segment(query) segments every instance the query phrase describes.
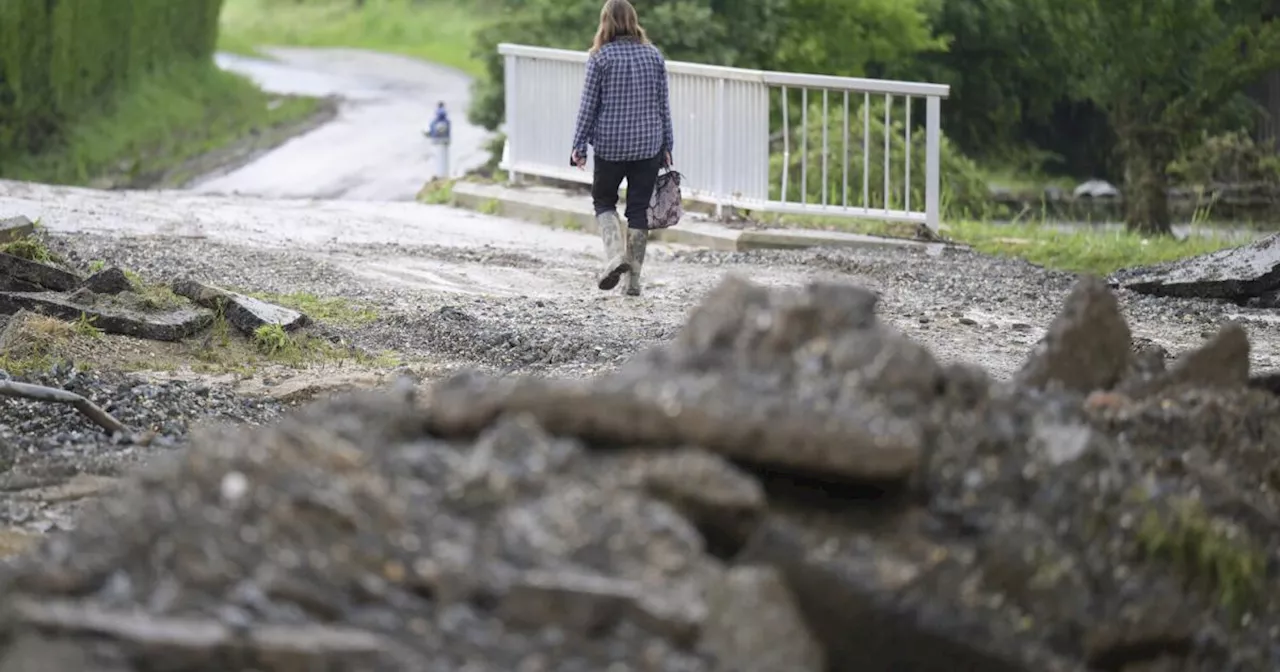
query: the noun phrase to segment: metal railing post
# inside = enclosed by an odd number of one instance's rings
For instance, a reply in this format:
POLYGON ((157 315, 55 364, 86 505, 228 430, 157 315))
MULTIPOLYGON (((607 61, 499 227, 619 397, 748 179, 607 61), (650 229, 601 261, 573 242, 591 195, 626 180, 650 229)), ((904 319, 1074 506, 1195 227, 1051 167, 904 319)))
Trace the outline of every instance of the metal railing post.
POLYGON ((936 96, 927 96, 926 101, 926 153, 925 212, 926 224, 932 232, 939 233, 940 224, 940 111, 941 99, 936 96))
MULTIPOLYGON (((518 104, 517 56, 508 54, 504 60, 505 121, 506 131, 506 138, 504 149, 504 161, 520 156, 518 150, 517 112, 518 104)), ((518 184, 519 178, 516 170, 508 169, 508 180, 510 184, 518 184)))
POLYGON ((717 119, 715 172, 716 176, 715 216, 717 220, 724 220, 724 203, 727 191, 725 183, 726 165, 726 141, 725 137, 726 127, 726 81, 723 77, 717 81, 717 90, 716 113, 717 119))

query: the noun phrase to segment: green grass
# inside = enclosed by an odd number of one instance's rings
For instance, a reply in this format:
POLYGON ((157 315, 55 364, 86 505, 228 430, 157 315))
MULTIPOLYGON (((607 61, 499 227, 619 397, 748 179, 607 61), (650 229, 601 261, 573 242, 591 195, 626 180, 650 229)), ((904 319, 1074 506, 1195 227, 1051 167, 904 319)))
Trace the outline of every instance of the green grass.
POLYGON ((137 83, 71 123, 60 146, 38 155, 7 157, 0 161, 0 176, 12 179, 75 185, 92 184, 104 179, 117 186, 175 169, 186 161, 270 127, 302 120, 316 110, 317 100, 298 98, 279 98, 260 91, 249 80, 219 70, 210 63, 177 67, 137 83))
MULTIPOLYGON (((1040 223, 1002 225, 969 220, 946 222, 941 233, 945 237, 970 246, 981 252, 997 256, 1021 258, 1043 267, 1071 272, 1106 275, 1122 268, 1155 264, 1214 251, 1242 244, 1239 240, 1216 235, 1195 235, 1184 241, 1165 237, 1151 237, 1120 231, 1078 229, 1066 233, 1040 223)), ((917 228, 914 224, 830 217, 796 216, 779 216, 760 213, 755 219, 772 226, 841 231, 891 237, 912 238, 917 228)))
POLYGON ((337 325, 359 326, 370 323, 378 319, 378 313, 372 307, 339 297, 322 297, 309 293, 275 294, 256 292, 245 292, 246 295, 302 312, 312 319, 337 325))
POLYGON ((482 0, 368 0, 362 9, 355 8, 353 0, 310 0, 306 2, 259 0, 226 0, 221 19, 220 49, 255 56, 259 46, 351 47, 405 55, 456 68, 474 76, 483 75, 481 64, 472 55, 473 37, 486 18, 482 0))
POLYGON ((999 256, 1021 258, 1043 267, 1072 272, 1106 275, 1122 268, 1156 264, 1215 251, 1240 244, 1239 240, 1213 235, 1208 236, 1194 235, 1183 241, 1168 237, 1150 237, 1122 231, 1080 230, 1061 232, 1050 227, 1032 224, 1004 226, 974 222, 952 223, 945 235, 984 253, 999 256))

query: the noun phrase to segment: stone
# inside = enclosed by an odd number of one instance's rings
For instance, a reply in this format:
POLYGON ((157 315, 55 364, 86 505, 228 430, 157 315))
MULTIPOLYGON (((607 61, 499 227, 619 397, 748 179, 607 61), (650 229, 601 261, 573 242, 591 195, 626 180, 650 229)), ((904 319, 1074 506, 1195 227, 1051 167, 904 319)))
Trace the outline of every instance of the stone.
POLYGON ((0 277, 18 281, 56 292, 69 292, 79 287, 83 280, 78 275, 49 264, 38 262, 0 252, 0 277))
POLYGON ((222 311, 228 322, 244 333, 251 336, 260 326, 277 325, 290 332, 307 325, 311 320, 301 312, 237 293, 224 290, 190 280, 177 280, 171 284, 174 293, 189 299, 198 305, 217 311, 222 311))
POLYGON ((926 349, 876 319, 876 293, 855 286, 820 282, 796 290, 772 290, 729 276, 703 300, 675 342, 633 358, 616 373, 589 382, 524 380, 506 381, 465 374, 436 387, 429 413, 437 431, 450 436, 474 436, 502 413, 531 413, 550 433, 578 437, 591 444, 642 446, 696 446, 744 464, 831 481, 902 481, 918 467, 932 405, 947 393, 947 372, 926 349))
POLYGON ((1118 271, 1108 279, 1112 286, 1150 295, 1189 298, 1222 299, 1244 302, 1253 297, 1259 297, 1280 289, 1280 234, 1273 234, 1246 245, 1148 267, 1118 271))
POLYGON ((212 323, 213 313, 203 309, 181 308, 161 313, 141 313, 124 309, 116 310, 78 305, 55 293, 0 292, 0 314, 12 315, 24 310, 68 321, 75 321, 84 317, 90 319, 95 327, 107 333, 124 335, 143 339, 165 341, 179 341, 201 331, 212 323))
POLYGON ((1114 295, 1100 279, 1090 277, 1079 280, 1068 296, 1064 306, 1015 378, 1018 385, 1039 389, 1055 387, 1084 394, 1097 390, 1109 389, 1116 385, 1129 370, 1131 355, 1131 334, 1114 295))
POLYGON ((792 594, 776 569, 766 566, 745 566, 729 569, 708 591, 708 619, 702 635, 701 644, 717 660, 717 670, 724 672, 751 670, 755 672, 826 672, 825 651, 809 630, 792 594))
POLYGON ((83 288, 97 294, 113 295, 132 290, 134 286, 121 268, 111 267, 95 273, 86 279, 82 285, 83 288))
MULTIPOLYGON (((982 670, 986 672, 1083 672, 1087 669, 1037 645, 1031 645, 978 614, 967 614, 948 598, 932 595, 925 585, 933 570, 930 565, 948 556, 939 549, 916 543, 883 543, 865 538, 841 548, 825 532, 779 515, 770 515, 739 560, 744 564, 775 566, 789 587, 815 638, 824 646, 830 672, 862 672, 866 670, 911 670, 915 672, 953 672, 957 670, 982 670)), ((708 627, 715 628, 715 618, 708 618, 708 627)))
POLYGON ((1126 394, 1135 398, 1155 394, 1174 387, 1194 387, 1199 389, 1238 390, 1256 384, 1250 377, 1250 345, 1247 333, 1241 324, 1230 322, 1223 326, 1215 336, 1202 346, 1179 357, 1165 371, 1138 378, 1125 386, 1126 394))
POLYGON ((654 496, 670 503, 694 523, 717 555, 731 555, 744 544, 765 511, 767 503, 764 488, 758 480, 719 456, 699 449, 681 449, 674 452, 654 451, 641 451, 629 466, 643 487, 654 496))
POLYGON ((0 244, 8 243, 33 235, 35 231, 35 225, 29 218, 19 215, 20 216, 0 219, 0 244))
POLYGON ((597 635, 615 626, 634 606, 641 596, 641 586, 632 582, 565 571, 555 573, 532 571, 519 576, 507 589, 499 604, 498 613, 506 622, 525 627, 546 627, 555 626, 586 636, 597 635))
POLYGON ((757 396, 733 386, 711 389, 702 379, 653 381, 628 389, 603 380, 592 385, 580 382, 490 378, 463 373, 434 388, 428 414, 433 430, 445 436, 472 437, 503 413, 528 413, 551 433, 609 445, 698 445, 727 457, 837 480, 891 480, 907 478, 919 463, 923 438, 918 427, 910 422, 881 414, 874 405, 857 406, 839 414, 827 413, 800 400, 757 396))

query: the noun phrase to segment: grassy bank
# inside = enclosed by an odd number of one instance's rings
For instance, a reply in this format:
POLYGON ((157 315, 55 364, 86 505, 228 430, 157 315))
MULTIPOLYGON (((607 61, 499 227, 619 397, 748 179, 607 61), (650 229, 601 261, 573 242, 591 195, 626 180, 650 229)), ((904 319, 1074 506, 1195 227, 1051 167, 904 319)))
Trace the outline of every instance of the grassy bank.
POLYGON ((456 68, 475 76, 483 74, 479 62, 472 57, 473 38, 484 17, 483 0, 367 0, 363 8, 356 8, 352 0, 323 0, 300 3, 257 0, 226 0, 221 19, 220 49, 255 56, 257 46, 354 47, 410 56, 456 68))
POLYGON ((38 155, 6 157, 0 161, 0 177, 59 184, 114 186, 145 184, 161 177, 193 158, 279 126, 297 123, 311 115, 318 108, 316 99, 282 98, 262 92, 246 79, 222 71, 211 65, 190 65, 154 75, 118 93, 95 111, 88 111, 70 125, 60 146, 38 155))

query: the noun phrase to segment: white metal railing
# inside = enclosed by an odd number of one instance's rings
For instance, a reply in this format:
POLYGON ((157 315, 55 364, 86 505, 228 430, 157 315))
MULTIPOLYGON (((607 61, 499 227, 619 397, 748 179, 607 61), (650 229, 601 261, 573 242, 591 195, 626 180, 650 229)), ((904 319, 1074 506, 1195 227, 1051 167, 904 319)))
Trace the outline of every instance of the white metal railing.
MULTIPOLYGON (((753 70, 668 61, 675 144, 674 157, 687 198, 723 207, 791 214, 822 215, 924 223, 936 231, 940 222, 940 103, 950 93, 947 85, 753 70), (915 100, 925 99, 923 139, 911 118, 915 100), (925 175, 912 174, 913 154, 924 150, 925 175), (798 111, 800 125, 792 128, 798 111)), ((501 165, 516 182, 522 174, 584 183, 591 180, 591 159, 585 172, 569 166, 569 155, 588 53, 501 43, 498 50, 505 59, 506 144, 501 165)))

